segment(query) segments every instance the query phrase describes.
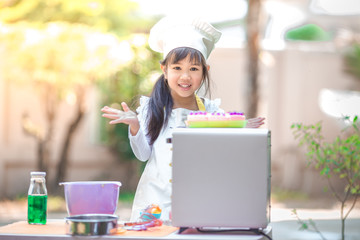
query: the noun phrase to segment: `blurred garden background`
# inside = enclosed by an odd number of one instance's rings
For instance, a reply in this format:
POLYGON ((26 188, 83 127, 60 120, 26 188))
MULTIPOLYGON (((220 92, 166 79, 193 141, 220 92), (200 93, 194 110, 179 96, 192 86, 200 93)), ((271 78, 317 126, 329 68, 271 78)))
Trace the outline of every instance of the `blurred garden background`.
MULTIPOLYGON (((101 116, 100 110, 104 105, 119 107, 120 102, 125 101, 135 110, 140 96, 149 94, 155 81, 160 74, 159 62, 162 56, 152 51, 147 44, 149 30, 162 16, 175 14, 180 16, 197 15, 210 22, 224 34, 209 60, 211 79, 215 85, 211 98, 221 98, 223 109, 227 111, 244 111, 247 117, 264 116, 266 121, 265 127, 272 131, 272 205, 288 209, 285 215, 290 216, 289 209, 335 209, 340 220, 340 208, 344 207, 351 212, 346 218, 360 219, 358 198, 360 191, 360 145, 357 116, 360 112, 360 2, 356 0, 277 0, 174 1, 170 0, 0 0, 0 224, 26 218, 26 200, 31 171, 46 171, 49 196, 48 210, 54 217, 66 214, 62 187, 57 184, 64 181, 112 180, 121 182, 119 210, 126 218, 143 166, 142 162, 136 160, 129 147, 127 125, 110 126, 101 116), (318 129, 322 138, 308 144, 300 145, 295 131, 306 132, 306 125, 315 125, 311 129, 318 129), (319 143, 334 143, 331 151, 319 143)), ((280 211, 276 212, 272 219, 281 220, 280 211)))

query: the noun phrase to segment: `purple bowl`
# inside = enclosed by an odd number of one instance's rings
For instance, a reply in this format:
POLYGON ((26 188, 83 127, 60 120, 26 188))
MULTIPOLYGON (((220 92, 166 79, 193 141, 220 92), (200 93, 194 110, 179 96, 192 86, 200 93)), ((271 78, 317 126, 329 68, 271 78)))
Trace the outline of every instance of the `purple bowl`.
POLYGON ((114 214, 116 210, 118 202, 119 194, 121 183, 114 181, 81 181, 77 182, 63 182, 58 184, 64 186, 65 200, 68 213, 71 216, 85 214, 114 214))

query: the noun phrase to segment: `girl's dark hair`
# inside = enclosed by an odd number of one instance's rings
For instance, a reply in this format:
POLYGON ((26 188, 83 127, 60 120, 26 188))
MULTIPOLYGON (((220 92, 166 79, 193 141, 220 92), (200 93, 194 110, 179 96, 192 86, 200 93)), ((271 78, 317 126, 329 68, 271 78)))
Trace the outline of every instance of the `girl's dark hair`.
MULTIPOLYGON (((173 106, 173 101, 167 80, 163 73, 154 85, 150 98, 148 112, 148 118, 147 127, 148 131, 147 135, 150 139, 150 143, 151 145, 155 142, 159 135, 164 125, 164 127, 168 124, 168 120, 171 114, 173 106)), ((197 50, 192 48, 184 47, 176 48, 169 52, 167 56, 164 60, 160 62, 166 69, 169 64, 174 64, 184 59, 189 55, 190 57, 190 61, 193 61, 197 64, 201 65, 203 69, 203 77, 202 82, 200 88, 204 85, 205 89, 205 94, 210 94, 209 73, 207 67, 206 61, 202 54, 197 50)))

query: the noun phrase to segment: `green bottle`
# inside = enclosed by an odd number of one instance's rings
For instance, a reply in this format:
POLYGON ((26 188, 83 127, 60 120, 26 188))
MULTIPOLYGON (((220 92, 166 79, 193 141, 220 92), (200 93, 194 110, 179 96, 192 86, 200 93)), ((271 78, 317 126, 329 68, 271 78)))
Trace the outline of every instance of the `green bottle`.
POLYGON ((47 192, 45 179, 46 173, 44 172, 31 172, 31 176, 30 185, 28 193, 28 224, 39 224, 41 225, 46 224, 47 214, 47 192))

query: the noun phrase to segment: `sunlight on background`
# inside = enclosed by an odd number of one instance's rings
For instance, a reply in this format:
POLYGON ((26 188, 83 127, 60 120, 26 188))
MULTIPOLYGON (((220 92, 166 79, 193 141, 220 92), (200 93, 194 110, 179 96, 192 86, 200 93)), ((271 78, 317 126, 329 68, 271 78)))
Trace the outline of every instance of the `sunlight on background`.
POLYGON ((193 15, 200 16, 206 20, 211 22, 215 22, 222 21, 225 19, 243 18, 247 12, 247 1, 243 0, 230 0, 220 1, 198 0, 184 0, 180 1, 172 0, 132 0, 139 3, 142 10, 145 14, 152 15, 183 15, 185 19, 186 16, 193 15))
POLYGON ((312 0, 311 3, 310 8, 313 12, 321 14, 338 15, 355 15, 360 14, 360 1, 358 0, 312 0))
POLYGON ((285 31, 286 30, 306 20, 306 16, 304 11, 295 6, 293 6, 276 1, 270 1, 264 5, 265 10, 269 15, 269 20, 265 32, 265 39, 263 40, 263 44, 264 48, 268 49, 279 50, 285 48, 285 44, 283 40, 285 31))
MULTIPOLYGON (((286 31, 294 27, 299 26, 307 21, 311 17, 331 15, 339 16, 354 15, 360 14, 360 0, 320 0, 298 1, 271 0, 263 1, 263 10, 268 16, 264 33, 264 38, 261 45, 266 49, 281 50, 285 48, 284 36, 286 31)), ((232 20, 240 20, 243 22, 233 27, 229 26, 221 30, 224 34, 217 45, 222 48, 235 47, 243 47, 246 40, 245 26, 244 24, 247 12, 247 1, 243 0, 232 0, 216 1, 198 0, 194 1, 190 0, 185 0, 180 2, 172 0, 132 0, 138 3, 143 13, 147 15, 182 15, 185 17, 192 15, 200 16, 209 22, 214 23, 232 20)))
POLYGON ((242 22, 245 18, 247 13, 247 0, 227 0, 223 1, 193 0, 185 0, 181 1, 169 0, 132 0, 139 3, 141 12, 146 15, 159 16, 167 16, 174 15, 186 18, 193 16, 199 17, 213 24, 227 22, 228 26, 221 30, 223 34, 221 39, 217 44, 218 47, 228 48, 235 47, 243 47, 246 37, 245 30, 242 26, 242 22))
POLYGON ((345 116, 349 116, 353 119, 358 113, 360 105, 360 92, 356 91, 342 90, 327 89, 325 88, 320 91, 319 98, 319 105, 322 111, 328 115, 337 118, 341 118, 345 116))

